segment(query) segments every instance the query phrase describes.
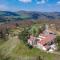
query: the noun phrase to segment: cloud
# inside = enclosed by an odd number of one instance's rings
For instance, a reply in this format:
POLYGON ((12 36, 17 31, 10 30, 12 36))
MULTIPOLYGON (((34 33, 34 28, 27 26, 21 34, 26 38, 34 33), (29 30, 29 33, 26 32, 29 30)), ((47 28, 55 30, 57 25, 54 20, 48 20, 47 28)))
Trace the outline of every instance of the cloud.
POLYGON ((57 3, 59 6, 60 2, 60 1, 58 1, 57 3))
POLYGON ((20 2, 27 3, 31 2, 33 0, 19 0, 20 2))
POLYGON ((7 10, 8 8, 6 5, 0 4, 0 10, 7 10))
POLYGON ((9 6, 4 4, 0 4, 0 11, 16 11, 21 10, 19 8, 15 7, 9 7, 9 6))
POLYGON ((37 3, 38 4, 43 4, 47 2, 49 0, 38 0, 37 3))

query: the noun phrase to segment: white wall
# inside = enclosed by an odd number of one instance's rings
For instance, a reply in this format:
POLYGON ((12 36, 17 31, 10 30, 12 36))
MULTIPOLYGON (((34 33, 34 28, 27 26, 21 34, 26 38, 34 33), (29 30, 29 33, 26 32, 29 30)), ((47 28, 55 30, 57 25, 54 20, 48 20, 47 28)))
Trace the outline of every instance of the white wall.
POLYGON ((47 50, 44 46, 39 43, 37 43, 37 48, 41 49, 46 51, 47 50))

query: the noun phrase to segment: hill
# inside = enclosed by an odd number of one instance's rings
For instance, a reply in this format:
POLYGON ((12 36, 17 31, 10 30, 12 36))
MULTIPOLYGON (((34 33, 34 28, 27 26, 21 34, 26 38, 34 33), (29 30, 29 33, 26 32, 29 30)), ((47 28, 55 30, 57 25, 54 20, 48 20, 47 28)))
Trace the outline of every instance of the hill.
POLYGON ((14 12, 6 11, 0 11, 0 16, 20 16, 14 12))
POLYGON ((5 11, 0 11, 0 22, 12 21, 23 20, 60 20, 60 12, 39 12, 27 11, 19 11, 15 12, 5 11))

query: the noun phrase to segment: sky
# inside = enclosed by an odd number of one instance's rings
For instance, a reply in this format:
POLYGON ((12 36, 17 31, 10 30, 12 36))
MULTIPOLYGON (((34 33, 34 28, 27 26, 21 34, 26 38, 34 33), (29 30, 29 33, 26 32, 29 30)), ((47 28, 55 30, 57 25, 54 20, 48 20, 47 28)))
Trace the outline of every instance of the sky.
POLYGON ((4 11, 18 11, 22 10, 29 11, 34 11, 47 12, 60 12, 60 0, 0 0, 0 12, 1 10, 4 11))

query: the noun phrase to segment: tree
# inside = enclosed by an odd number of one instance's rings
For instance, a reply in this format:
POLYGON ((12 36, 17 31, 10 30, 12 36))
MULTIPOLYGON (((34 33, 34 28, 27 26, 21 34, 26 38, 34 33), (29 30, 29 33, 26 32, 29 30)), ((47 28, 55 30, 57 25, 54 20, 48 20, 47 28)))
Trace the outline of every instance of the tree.
POLYGON ((24 32, 23 30, 19 35, 20 40, 23 40, 24 43, 26 43, 28 38, 29 38, 29 33, 27 28, 24 28, 24 32))
POLYGON ((32 26, 30 30, 29 29, 30 34, 35 35, 33 36, 38 36, 41 31, 41 30, 39 26, 32 26))
POLYGON ((58 41, 56 41, 58 44, 58 50, 60 50, 60 36, 57 36, 56 40, 58 41))

